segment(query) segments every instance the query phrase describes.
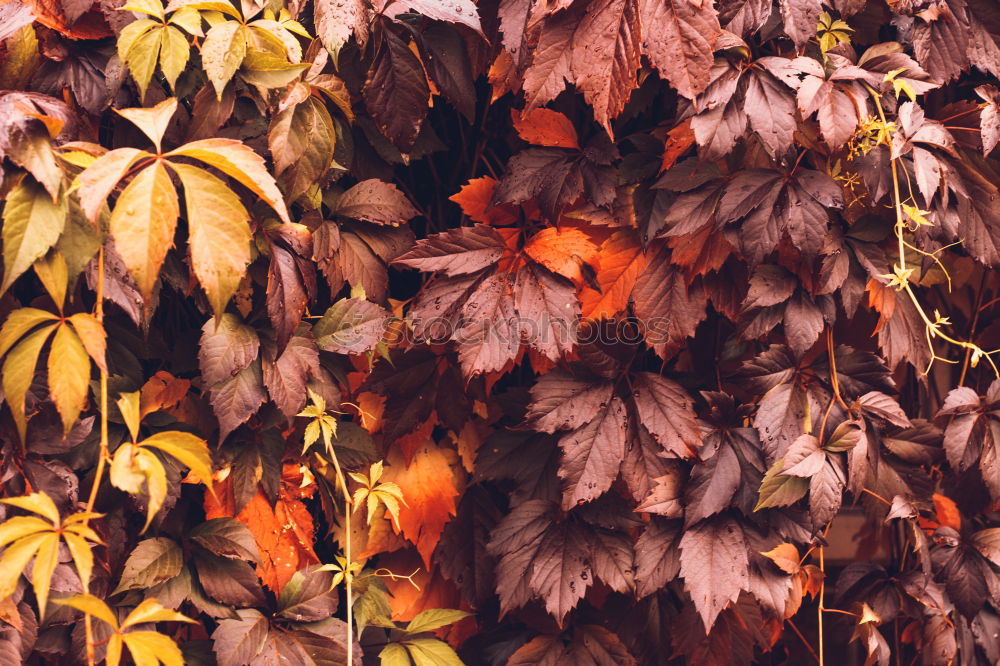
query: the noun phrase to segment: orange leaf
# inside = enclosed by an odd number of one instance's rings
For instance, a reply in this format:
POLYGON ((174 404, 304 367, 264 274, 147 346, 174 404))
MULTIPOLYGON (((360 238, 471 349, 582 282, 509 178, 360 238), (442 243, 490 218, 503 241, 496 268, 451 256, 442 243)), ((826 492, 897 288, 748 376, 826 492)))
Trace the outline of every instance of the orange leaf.
MULTIPOLYGON (((471 607, 463 601, 458 589, 435 569, 433 574, 420 567, 420 559, 412 549, 405 549, 382 556, 379 561, 380 565, 398 575, 408 576, 412 574, 413 584, 409 580, 388 578, 383 579, 390 594, 390 603, 392 611, 392 620, 400 622, 408 622, 423 610, 434 609, 457 609, 472 611, 471 607)), ((476 632, 477 627, 473 615, 455 623, 434 631, 439 637, 457 647, 476 632)))
POLYGON ((671 262, 686 269, 690 278, 699 275, 704 275, 710 272, 720 269, 732 252, 733 248, 723 233, 715 230, 710 223, 701 229, 690 234, 668 238, 668 244, 673 250, 671 257, 671 262))
POLYGON ((519 256, 518 247, 520 236, 520 230, 516 228, 500 228, 495 230, 504 240, 506 249, 497 264, 499 272, 512 272, 521 265, 522 261, 519 256))
POLYGON ((584 231, 576 228, 561 228, 549 227, 544 229, 530 239, 525 246, 524 250, 527 255, 550 270, 572 280, 578 284, 582 282, 581 263, 592 264, 597 254, 597 248, 584 231))
POLYGON ((820 593, 825 576, 824 572, 817 566, 809 563, 802 568, 802 573, 805 577, 804 589, 813 599, 820 593))
POLYGON ((789 574, 796 574, 800 569, 800 560, 798 550, 793 544, 787 543, 780 543, 771 551, 760 553, 770 559, 783 571, 789 574))
POLYGON ((402 534, 411 542, 415 544, 426 566, 430 566, 431 556, 445 525, 456 512, 455 500, 459 493, 456 471, 454 467, 458 465, 458 456, 453 450, 438 447, 432 442, 427 442, 414 453, 410 464, 406 465, 402 454, 396 446, 389 453, 383 479, 397 484, 401 488, 406 505, 400 507, 399 522, 402 534))
MULTIPOLYGON (((314 531, 312 516, 299 498, 311 495, 315 488, 314 484, 301 485, 302 475, 298 465, 286 463, 283 468, 282 481, 277 502, 273 507, 261 489, 235 517, 246 525, 254 537, 261 555, 261 561, 257 568, 258 577, 275 593, 279 593, 295 572, 303 567, 320 562, 313 551, 314 531)), ((206 518, 231 517, 233 508, 231 481, 215 485, 216 491, 222 499, 216 501, 207 493, 204 502, 206 518)))
POLYGON ((668 131, 663 152, 660 172, 670 169, 681 155, 682 155, 694 144, 695 138, 691 125, 691 119, 689 118, 682 123, 668 131))
POLYGON ((406 464, 410 464, 417 450, 431 439, 431 435, 434 428, 438 421, 436 412, 432 411, 428 419, 419 425, 411 432, 399 438, 396 442, 404 457, 406 464))
POLYGON ((469 473, 473 473, 476 455, 481 445, 492 430, 481 421, 472 418, 464 424, 462 431, 455 435, 455 443, 464 469, 469 473))
POLYGON ((612 317, 625 309, 637 278, 644 268, 647 261, 634 229, 623 229, 614 233, 601 247, 598 255, 597 282, 601 288, 600 292, 588 287, 581 292, 582 313, 584 317, 599 319, 612 317))
POLYGON ((381 430, 382 424, 382 418, 384 411, 386 399, 385 396, 366 391, 358 394, 356 398, 358 406, 361 408, 361 426, 365 428, 369 433, 373 434, 381 430))
POLYGON ((896 304, 896 293, 894 289, 871 277, 866 286, 869 306, 879 313, 880 317, 875 329, 872 334, 876 333, 881 329, 884 324, 892 318, 896 304))
POLYGON ((146 382, 141 389, 140 400, 140 419, 150 413, 177 405, 186 395, 190 386, 190 381, 177 378, 165 371, 159 371, 146 382))
POLYGON ((937 521, 940 525, 952 528, 956 530, 961 530, 961 515, 955 502, 946 496, 935 493, 932 496, 934 502, 937 521))
POLYGON ((576 131, 571 121, 564 114, 545 108, 537 108, 526 112, 521 113, 512 109, 511 114, 514 127, 521 138, 530 143, 541 146, 580 149, 576 131))
POLYGON ((460 191, 448 198, 460 206, 464 214, 474 221, 497 226, 503 226, 515 223, 517 219, 514 208, 508 205, 503 205, 495 207, 490 206, 497 181, 490 177, 484 177, 472 179, 462 187, 460 191))

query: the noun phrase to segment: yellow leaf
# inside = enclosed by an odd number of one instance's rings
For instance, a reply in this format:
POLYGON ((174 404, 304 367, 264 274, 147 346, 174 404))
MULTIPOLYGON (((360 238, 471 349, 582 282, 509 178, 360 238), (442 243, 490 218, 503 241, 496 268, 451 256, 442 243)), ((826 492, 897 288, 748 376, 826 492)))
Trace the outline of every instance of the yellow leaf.
POLYGON ((25 89, 38 64, 39 57, 38 48, 38 40, 33 25, 26 25, 5 40, 5 56, 0 65, 0 88, 8 90, 21 90, 25 89))
POLYGON ((113 633, 108 642, 106 656, 106 666, 118 666, 120 662, 123 649, 123 645, 122 636, 118 633, 113 633))
POLYGON ((33 516, 19 516, 9 519, 0 524, 0 549, 15 541, 26 536, 42 531, 51 531, 53 526, 40 518, 33 516))
POLYGON ((170 152, 167 156, 185 156, 204 162, 236 180, 256 194, 273 208, 284 222, 291 223, 284 201, 275 181, 267 169, 264 159, 250 148, 239 141, 225 138, 211 138, 188 143, 170 152))
POLYGON ((4 275, 0 290, 0 294, 6 291, 17 278, 54 245, 65 227, 68 208, 65 196, 54 202, 45 189, 29 176, 25 176, 17 186, 7 195, 3 213, 3 227, 2 231, 4 275))
POLYGON ((131 11, 146 14, 158 18, 161 22, 164 18, 164 10, 162 4, 157 0, 128 0, 124 6, 120 7, 119 11, 131 11))
POLYGON ((122 637, 132 656, 136 666, 158 666, 161 662, 166 666, 184 666, 184 661, 182 653, 173 640, 167 636, 154 631, 137 631, 123 634, 122 637))
POLYGON ((237 289, 244 273, 251 260, 249 215, 236 194, 221 180, 204 169, 182 164, 170 164, 182 182, 189 233, 189 244, 194 272, 207 295, 217 318, 221 318, 230 299, 237 289))
POLYGON ((107 371, 106 364, 106 334, 102 324, 94 316, 87 313, 75 313, 68 318, 79 337, 88 354, 101 369, 107 371))
POLYGON ((36 597, 39 613, 39 619, 44 620, 53 573, 58 563, 59 535, 53 532, 44 534, 37 547, 37 551, 32 571, 32 577, 33 589, 36 597))
POLYGON ((122 630, 138 624, 154 622, 166 622, 164 621, 196 623, 194 621, 180 613, 165 608, 154 598, 148 598, 138 605, 125 619, 122 623, 122 630))
POLYGON ((131 32, 126 40, 119 40, 119 54, 124 50, 124 60, 136 83, 140 94, 140 99, 144 99, 146 90, 155 70, 162 41, 163 28, 146 25, 143 19, 125 27, 126 29, 132 25, 141 24, 142 29, 136 28, 134 40, 131 32))
POLYGON ((170 455, 191 469, 192 473, 204 484, 211 489, 212 485, 212 460, 205 441, 192 434, 179 431, 159 432, 142 441, 141 445, 158 449, 170 455))
POLYGON ((177 98, 169 98, 150 108, 134 108, 118 109, 117 113, 127 119, 139 128, 154 144, 159 152, 161 148, 162 138, 177 108, 177 98))
POLYGON ((187 39, 179 29, 172 26, 163 27, 159 59, 161 69, 172 90, 175 88, 176 81, 187 65, 190 54, 190 45, 187 39))
POLYGON ((6 356, 2 371, 2 382, 6 401, 10 408, 22 441, 25 441, 25 437, 27 421, 24 409, 27 391, 31 384, 41 349, 57 325, 51 324, 32 333, 22 341, 6 356))
POLYGON ((93 553, 90 544, 82 537, 77 534, 68 531, 64 531, 62 536, 69 550, 81 580, 86 585, 90 580, 93 568, 93 553))
POLYGON ((243 16, 230 4, 219 0, 173 0, 167 5, 166 12, 169 13, 185 9, 220 12, 241 21, 243 16))
POLYGON ((120 148, 109 152, 99 158, 77 177, 76 185, 81 206, 86 216, 92 223, 96 223, 101 210, 107 201, 113 189, 123 178, 136 161, 144 157, 152 157, 149 152, 133 148, 120 148))
POLYGON ((408 640, 403 643, 410 654, 415 666, 463 666, 463 663, 453 649, 445 642, 437 639, 427 638, 408 640))
POLYGON ((211 28, 207 34, 201 48, 202 65, 217 94, 217 98, 221 100, 224 89, 241 65, 247 53, 247 28, 238 21, 225 21, 211 28))
POLYGON ((869 607, 867 603, 863 603, 862 610, 862 615, 859 624, 875 623, 876 625, 881 623, 881 618, 873 609, 869 607))
POLYGON ((25 568, 47 537, 54 535, 50 531, 25 537, 15 542, 6 549, 0 557, 0 598, 8 597, 13 594, 16 589, 18 581, 25 568))
POLYGON ((36 492, 23 496, 7 498, 0 500, 0 503, 5 504, 38 514, 50 521, 53 527, 60 525, 60 515, 58 509, 53 501, 46 493, 36 492))
POLYGON ((58 318, 51 313, 35 308, 21 308, 9 314, 0 331, 0 357, 6 354, 9 349, 29 331, 38 325, 48 321, 54 321, 58 318))
POLYGON ((141 416, 140 413, 140 392, 136 391, 134 392, 122 393, 116 401, 118 408, 134 442, 138 440, 139 429, 141 416))
POLYGON ((91 367, 88 355, 79 337, 71 327, 64 323, 58 326, 50 350, 48 360, 48 382, 51 396, 61 416, 65 433, 68 433, 76 421, 86 401, 91 367))
POLYGON ((147 519, 142 531, 146 530, 165 499, 167 491, 166 473, 160 460, 150 451, 136 445, 125 443, 116 450, 110 467, 110 479, 114 486, 132 494, 141 492, 145 483, 148 496, 147 519))
POLYGON ((118 629, 118 623, 114 614, 104 601, 92 595, 86 594, 81 594, 56 600, 55 599, 54 603, 66 605, 81 611, 101 620, 116 630, 118 629))
POLYGON ((54 250, 35 261, 33 267, 36 275, 60 312, 62 312, 68 284, 68 269, 66 260, 58 250, 54 250))
POLYGON ((110 219, 110 230, 115 242, 115 248, 136 282, 144 298, 149 300, 158 277, 158 272, 168 250, 173 244, 173 237, 179 212, 179 205, 176 192, 165 168, 161 162, 156 162, 141 171, 129 184, 118 198, 110 219))

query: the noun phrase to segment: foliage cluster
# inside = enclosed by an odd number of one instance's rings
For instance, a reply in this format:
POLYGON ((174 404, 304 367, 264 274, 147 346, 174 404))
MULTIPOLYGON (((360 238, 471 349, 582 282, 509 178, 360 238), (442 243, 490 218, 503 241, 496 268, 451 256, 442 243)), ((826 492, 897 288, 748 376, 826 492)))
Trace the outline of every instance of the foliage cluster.
POLYGON ((0 662, 267 665, 639 664, 856 663, 980 664, 1000 662, 1000 373, 992 349, 1000 347, 1000 165, 1000 8, 989 0, 169 0, 14 0, 0 6, 0 191, 3 200, 0 353, 0 662), (848 525, 861 525, 858 545, 842 544, 848 525), (853 556, 829 562, 831 545, 853 556))

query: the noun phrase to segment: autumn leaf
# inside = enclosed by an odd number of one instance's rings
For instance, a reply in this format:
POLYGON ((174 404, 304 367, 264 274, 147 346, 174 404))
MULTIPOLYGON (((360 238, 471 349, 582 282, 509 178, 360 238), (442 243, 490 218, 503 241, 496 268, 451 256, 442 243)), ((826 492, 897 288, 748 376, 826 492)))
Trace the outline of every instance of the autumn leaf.
POLYGON ((383 480, 397 484, 407 504, 399 508, 399 528, 405 538, 415 545, 425 565, 429 568, 431 558, 445 525, 456 513, 456 499, 459 495, 461 484, 456 469, 459 463, 455 452, 428 442, 416 451, 407 465, 400 454, 390 450, 383 480))
POLYGON ((233 516, 232 509, 206 495, 205 500, 206 519, 233 517, 246 525, 255 539, 261 558, 256 568, 261 579, 272 591, 279 593, 297 570, 319 561, 313 550, 313 521, 301 498, 312 494, 314 487, 299 488, 302 476, 297 465, 285 463, 282 473, 279 494, 274 504, 260 489, 245 507, 233 516))
POLYGON ((633 288, 646 263, 646 257, 635 234, 626 230, 616 232, 602 244, 598 252, 598 260, 596 281, 600 287, 599 292, 590 287, 585 287, 580 295, 583 316, 596 319, 611 318, 626 308, 633 288))
POLYGON ((524 251, 527 255, 553 272, 568 278, 580 285, 584 280, 582 270, 592 271, 591 265, 598 256, 598 249, 588 235, 579 229, 571 227, 559 228, 550 227, 543 230, 534 236, 525 244, 524 251))
POLYGON ((542 146, 556 147, 580 150, 576 131, 572 123, 564 114, 548 109, 540 108, 521 113, 511 110, 513 125, 519 136, 529 143, 542 146))

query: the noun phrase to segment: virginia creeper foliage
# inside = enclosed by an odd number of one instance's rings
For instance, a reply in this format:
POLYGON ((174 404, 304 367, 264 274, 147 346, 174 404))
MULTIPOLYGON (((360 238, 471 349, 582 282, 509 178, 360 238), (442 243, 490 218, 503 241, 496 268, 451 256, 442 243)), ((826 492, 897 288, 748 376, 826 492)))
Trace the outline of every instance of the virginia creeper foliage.
POLYGON ((994 664, 1000 662, 1000 360, 1000 162, 1000 7, 989 0, 173 0, 12 0, 0 5, 0 196, 3 202, 0 301, 0 663, 268 666, 783 664, 994 664))

